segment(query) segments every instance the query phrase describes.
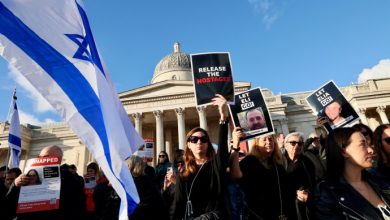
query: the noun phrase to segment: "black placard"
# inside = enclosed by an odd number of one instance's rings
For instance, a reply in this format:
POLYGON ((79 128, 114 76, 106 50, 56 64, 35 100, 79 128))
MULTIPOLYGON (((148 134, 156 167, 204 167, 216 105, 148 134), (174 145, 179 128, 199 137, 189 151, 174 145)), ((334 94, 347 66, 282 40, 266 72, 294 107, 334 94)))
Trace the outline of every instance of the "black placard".
POLYGON ((197 105, 204 105, 210 103, 217 93, 224 96, 227 101, 233 103, 234 101, 234 89, 231 64, 229 53, 204 53, 202 54, 191 54, 191 62, 193 77, 194 86, 197 105))

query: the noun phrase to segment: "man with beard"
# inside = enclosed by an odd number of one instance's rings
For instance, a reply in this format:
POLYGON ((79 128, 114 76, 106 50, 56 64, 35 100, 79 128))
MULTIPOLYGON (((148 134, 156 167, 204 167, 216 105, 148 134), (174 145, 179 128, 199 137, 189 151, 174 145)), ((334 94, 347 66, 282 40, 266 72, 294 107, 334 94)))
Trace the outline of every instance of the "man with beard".
POLYGON ((249 130, 255 130, 259 129, 264 128, 266 124, 263 112, 257 108, 255 109, 253 109, 246 112, 246 119, 249 130))

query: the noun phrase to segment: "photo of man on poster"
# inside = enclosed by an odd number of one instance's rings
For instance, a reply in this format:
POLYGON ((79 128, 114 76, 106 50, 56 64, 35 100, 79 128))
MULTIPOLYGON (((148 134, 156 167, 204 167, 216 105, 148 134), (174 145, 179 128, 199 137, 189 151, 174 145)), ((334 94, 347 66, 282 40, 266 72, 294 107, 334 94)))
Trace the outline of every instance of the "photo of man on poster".
POLYGON ((342 115, 342 103, 339 102, 341 101, 336 100, 335 101, 326 106, 324 110, 325 114, 329 121, 330 126, 336 126, 337 128, 337 125, 342 123, 346 120, 345 119, 342 115))
POLYGON ((259 106, 258 108, 252 109, 248 111, 246 111, 246 121, 248 129, 249 130, 256 130, 264 128, 266 126, 266 122, 264 116, 264 114, 261 108, 259 106))

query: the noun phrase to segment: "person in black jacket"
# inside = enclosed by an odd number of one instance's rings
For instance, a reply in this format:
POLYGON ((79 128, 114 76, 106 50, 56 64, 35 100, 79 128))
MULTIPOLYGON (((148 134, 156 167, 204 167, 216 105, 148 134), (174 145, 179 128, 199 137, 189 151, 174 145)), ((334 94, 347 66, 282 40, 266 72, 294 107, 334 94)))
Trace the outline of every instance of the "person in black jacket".
POLYGON ((128 165, 132 175, 140 198, 140 202, 134 212, 129 216, 129 220, 146 220, 153 219, 168 220, 168 209, 165 205, 161 194, 159 190, 156 186, 153 179, 149 176, 145 174, 146 163, 138 156, 132 155, 129 160, 129 165, 128 165))
POLYGON ((372 169, 370 169, 370 173, 371 173, 382 180, 383 181, 390 186, 390 124, 384 124, 377 127, 374 132, 373 139, 373 144, 376 151, 377 159, 377 166, 372 169))
POLYGON ((316 193, 315 206, 315 219, 321 220, 356 219, 386 219, 390 219, 390 211, 389 207, 390 201, 389 188, 386 188, 383 184, 368 173, 365 169, 373 167, 374 157, 374 151, 372 147, 368 145, 363 134, 354 128, 337 128, 329 134, 326 146, 327 158, 327 170, 328 174, 327 179, 318 184, 316 193))
POLYGON ((310 219, 310 206, 312 201, 313 195, 312 193, 314 189, 316 183, 315 176, 315 168, 311 160, 307 156, 303 154, 303 137, 301 133, 297 132, 294 132, 287 135, 285 139, 285 144, 286 152, 284 156, 285 162, 285 167, 288 177, 290 183, 289 187, 291 193, 296 195, 293 198, 296 205, 296 209, 297 219, 301 220, 310 219))
POLYGON ((192 129, 187 135, 187 143, 183 159, 185 164, 185 169, 179 174, 175 188, 174 200, 170 209, 171 219, 177 220, 198 218, 199 219, 227 219, 226 214, 226 202, 225 198, 226 192, 226 186, 224 179, 228 162, 227 137, 228 134, 226 118, 228 117, 227 107, 225 98, 220 95, 216 95, 213 99, 213 105, 218 106, 220 117, 219 146, 217 154, 214 150, 207 131, 199 127, 192 129))
MULTIPOLYGON (((35 220, 50 220, 54 219, 59 220, 73 220, 84 219, 85 214, 86 210, 85 203, 85 195, 83 190, 84 186, 73 174, 69 172, 69 168, 68 165, 62 165, 60 169, 61 175, 60 202, 59 209, 55 210, 22 213, 17 215, 17 219, 20 220, 28 219, 35 220)), ((20 187, 26 185, 30 182, 30 178, 26 174, 22 174, 15 179, 6 198, 9 203, 12 204, 12 212, 16 212, 16 207, 19 197, 20 187)), ((60 157, 60 161, 62 158, 62 151, 60 147, 53 145, 55 146, 49 146, 42 149, 38 157, 56 156, 60 157)))
POLYGON ((282 164, 282 156, 277 144, 273 135, 256 138, 252 143, 250 154, 245 157, 240 163, 239 160, 239 139, 244 135, 239 127, 235 127, 232 136, 233 140, 232 155, 232 162, 230 166, 230 172, 233 179, 237 180, 245 195, 245 199, 247 204, 247 208, 246 212, 249 220, 266 219, 271 220, 295 219, 294 206, 291 197, 287 188, 287 176, 282 164))

